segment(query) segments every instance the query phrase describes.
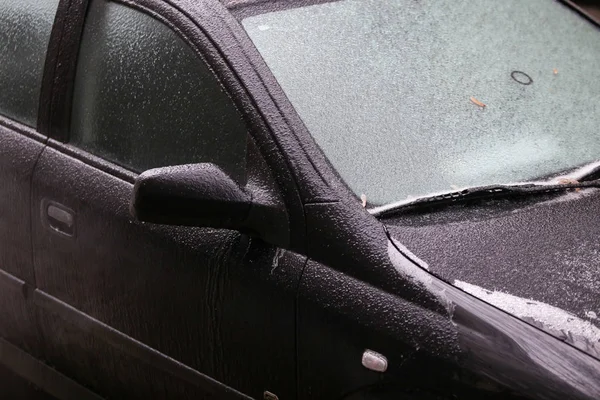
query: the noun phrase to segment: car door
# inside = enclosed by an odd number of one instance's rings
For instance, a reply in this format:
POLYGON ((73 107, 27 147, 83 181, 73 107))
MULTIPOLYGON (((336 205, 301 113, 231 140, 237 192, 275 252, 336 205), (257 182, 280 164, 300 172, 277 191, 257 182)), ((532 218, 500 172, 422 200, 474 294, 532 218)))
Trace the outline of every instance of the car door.
POLYGON ((295 398, 295 292, 305 258, 232 230, 161 226, 134 221, 129 212, 133 183, 139 172, 155 167, 203 162, 215 163, 240 184, 255 180, 276 193, 275 184, 244 122, 227 93, 201 56, 158 14, 149 15, 143 8, 105 0, 92 0, 87 11, 74 79, 72 104, 64 103, 71 113, 68 138, 56 127, 49 142, 34 170, 32 199, 34 260, 40 328, 44 337, 44 356, 54 368, 99 393, 113 398, 229 398, 262 397, 265 391, 283 398, 295 398))
MULTIPOLYGON (((33 0, 0 0, 0 364, 11 370, 15 368, 14 360, 7 356, 10 350, 18 351, 13 346, 34 355, 39 354, 39 345, 34 310, 29 298, 35 284, 31 245, 31 179, 35 164, 43 148, 46 137, 38 132, 38 111, 47 50, 59 0, 40 2, 33 0)), ((9 381, 0 373, 0 391, 3 387, 1 383, 9 381)))

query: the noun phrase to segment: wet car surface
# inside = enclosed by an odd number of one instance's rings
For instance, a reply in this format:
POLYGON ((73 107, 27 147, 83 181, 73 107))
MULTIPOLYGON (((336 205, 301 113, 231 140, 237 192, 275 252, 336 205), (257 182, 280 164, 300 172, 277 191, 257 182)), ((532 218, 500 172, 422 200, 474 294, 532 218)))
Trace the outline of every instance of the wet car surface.
POLYGON ((571 343, 594 356, 599 357, 600 323, 598 316, 600 282, 598 254, 600 247, 596 239, 600 230, 595 217, 600 210, 600 198, 596 189, 587 190, 518 201, 498 201, 475 205, 450 207, 444 210, 414 212, 388 219, 387 226, 393 237, 403 243, 431 267, 429 271, 447 281, 571 343))
POLYGON ((473 399, 594 400, 600 397, 598 234, 600 167, 598 161, 596 67, 600 37, 596 26, 573 10, 570 2, 541 1, 497 3, 347 0, 89 0, 0 0, 0 84, 0 354, 0 381, 11 381, 4 393, 12 397, 75 399, 127 398, 204 399, 473 399))

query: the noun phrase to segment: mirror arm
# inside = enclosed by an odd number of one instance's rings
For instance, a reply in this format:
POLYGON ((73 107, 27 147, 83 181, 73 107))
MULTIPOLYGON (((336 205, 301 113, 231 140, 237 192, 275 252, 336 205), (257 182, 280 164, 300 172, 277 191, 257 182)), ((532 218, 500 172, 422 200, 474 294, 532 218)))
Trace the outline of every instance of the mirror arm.
POLYGON ((263 199, 263 201, 253 201, 243 226, 238 228, 242 232, 260 238, 266 242, 284 248, 289 248, 289 227, 287 215, 285 208, 280 205, 274 203, 263 199))

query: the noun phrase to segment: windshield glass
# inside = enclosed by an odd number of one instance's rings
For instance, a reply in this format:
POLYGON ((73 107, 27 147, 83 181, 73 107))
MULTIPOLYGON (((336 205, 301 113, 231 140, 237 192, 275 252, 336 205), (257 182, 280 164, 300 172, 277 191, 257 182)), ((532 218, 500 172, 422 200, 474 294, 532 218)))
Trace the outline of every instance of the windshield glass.
POLYGON ((494 1, 448 0, 342 0, 250 16, 241 22, 316 141, 345 181, 357 195, 365 194, 370 204, 385 204, 411 197, 452 190, 461 187, 527 181, 570 169, 600 159, 599 114, 600 80, 600 35, 597 27, 563 4, 552 0, 516 0, 494 1))

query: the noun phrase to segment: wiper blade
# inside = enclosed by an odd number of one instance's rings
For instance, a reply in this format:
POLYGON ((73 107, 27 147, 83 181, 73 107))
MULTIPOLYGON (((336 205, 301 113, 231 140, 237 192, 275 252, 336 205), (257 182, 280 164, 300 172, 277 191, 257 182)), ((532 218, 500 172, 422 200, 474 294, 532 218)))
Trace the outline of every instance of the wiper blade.
MULTIPOLYGON (((539 194, 591 187, 600 187, 600 179, 585 181, 580 181, 573 179, 566 179, 561 182, 541 183, 531 183, 508 185, 491 185, 467 188, 465 189, 406 200, 374 208, 369 210, 371 214, 377 217, 385 217, 409 209, 426 206, 433 206, 450 204, 470 200, 517 196, 525 196, 533 194, 539 194)), ((600 165, 597 172, 600 172, 600 165)))

